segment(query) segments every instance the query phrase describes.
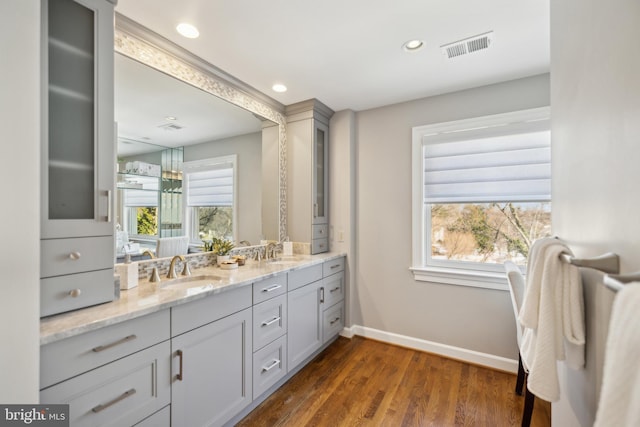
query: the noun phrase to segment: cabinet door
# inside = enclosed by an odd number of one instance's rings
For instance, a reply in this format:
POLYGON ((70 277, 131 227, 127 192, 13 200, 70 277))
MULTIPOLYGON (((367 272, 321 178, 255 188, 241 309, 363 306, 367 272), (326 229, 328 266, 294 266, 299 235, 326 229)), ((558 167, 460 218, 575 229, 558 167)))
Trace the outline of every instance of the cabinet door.
POLYGON ((313 185, 313 212, 312 224, 328 224, 328 172, 327 168, 328 162, 328 127, 321 123, 314 121, 313 150, 313 185))
POLYGON ((43 53, 42 174, 42 238, 50 238, 112 235, 111 208, 115 164, 114 143, 113 82, 113 5, 105 0, 42 0, 43 53))
POLYGON ((320 289, 322 282, 321 280, 295 290, 288 293, 288 326, 287 330, 288 338, 288 371, 291 371, 319 348, 322 344, 322 338, 320 304, 320 289))
POLYGON ((176 337, 172 339, 173 360, 171 425, 192 427, 205 426, 220 426, 233 417, 252 401, 252 316, 249 308, 176 337))

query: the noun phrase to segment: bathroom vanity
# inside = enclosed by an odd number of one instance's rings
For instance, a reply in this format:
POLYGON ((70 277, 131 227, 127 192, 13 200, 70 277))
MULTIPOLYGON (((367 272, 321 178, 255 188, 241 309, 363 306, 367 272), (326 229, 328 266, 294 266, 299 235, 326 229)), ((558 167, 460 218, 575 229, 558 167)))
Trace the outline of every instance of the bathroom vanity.
POLYGON ((290 259, 250 262, 234 271, 213 267, 194 269, 191 276, 153 283, 143 280, 138 287, 122 292, 120 300, 46 318, 41 320, 41 404, 69 403, 71 425, 221 426, 238 420, 253 409, 336 338, 344 326, 344 275, 345 259, 343 254, 326 254, 318 255, 297 255, 290 259))

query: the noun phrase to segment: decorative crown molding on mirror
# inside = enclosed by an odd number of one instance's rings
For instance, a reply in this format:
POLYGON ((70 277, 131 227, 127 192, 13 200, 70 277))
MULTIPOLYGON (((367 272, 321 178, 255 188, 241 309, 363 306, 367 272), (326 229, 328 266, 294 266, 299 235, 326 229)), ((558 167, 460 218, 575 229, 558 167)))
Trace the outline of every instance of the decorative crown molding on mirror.
POLYGON ((283 241, 287 235, 287 217, 286 184, 287 180, 286 135, 286 122, 283 105, 245 84, 181 47, 122 15, 116 13, 116 23, 114 40, 115 52, 124 55, 231 103, 277 124, 279 131, 278 163, 279 175, 279 240, 283 241))

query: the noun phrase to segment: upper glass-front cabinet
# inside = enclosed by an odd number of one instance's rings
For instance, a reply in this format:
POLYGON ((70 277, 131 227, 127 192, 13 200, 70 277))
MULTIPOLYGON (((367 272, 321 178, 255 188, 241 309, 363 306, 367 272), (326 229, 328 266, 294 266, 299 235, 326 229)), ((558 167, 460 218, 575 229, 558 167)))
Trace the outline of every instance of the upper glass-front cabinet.
POLYGON ((114 233, 111 219, 111 199, 114 181, 113 64, 113 5, 105 0, 52 0, 43 2, 43 69, 42 228, 42 238, 48 238, 108 235, 114 233))
POLYGON ((313 224, 327 224, 327 198, 328 176, 327 166, 328 154, 328 127, 321 123, 315 121, 314 130, 313 163, 313 172, 314 176, 313 183, 313 224))

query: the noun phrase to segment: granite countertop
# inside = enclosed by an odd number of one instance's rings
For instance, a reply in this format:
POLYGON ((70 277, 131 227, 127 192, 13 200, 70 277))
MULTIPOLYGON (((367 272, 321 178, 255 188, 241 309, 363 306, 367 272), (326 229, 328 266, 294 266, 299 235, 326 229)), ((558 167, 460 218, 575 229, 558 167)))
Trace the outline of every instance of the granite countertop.
POLYGON ((205 275, 216 277, 184 282, 172 281, 163 277, 160 283, 154 283, 142 279, 137 287, 127 290, 122 290, 118 300, 41 319, 40 324, 40 344, 44 345, 70 337, 135 318, 226 291, 249 285, 256 281, 274 276, 280 273, 300 269, 344 256, 344 253, 326 253, 315 255, 297 255, 285 262, 277 263, 266 261, 250 261, 234 270, 224 270, 218 267, 205 267, 192 270, 192 278, 205 275))

